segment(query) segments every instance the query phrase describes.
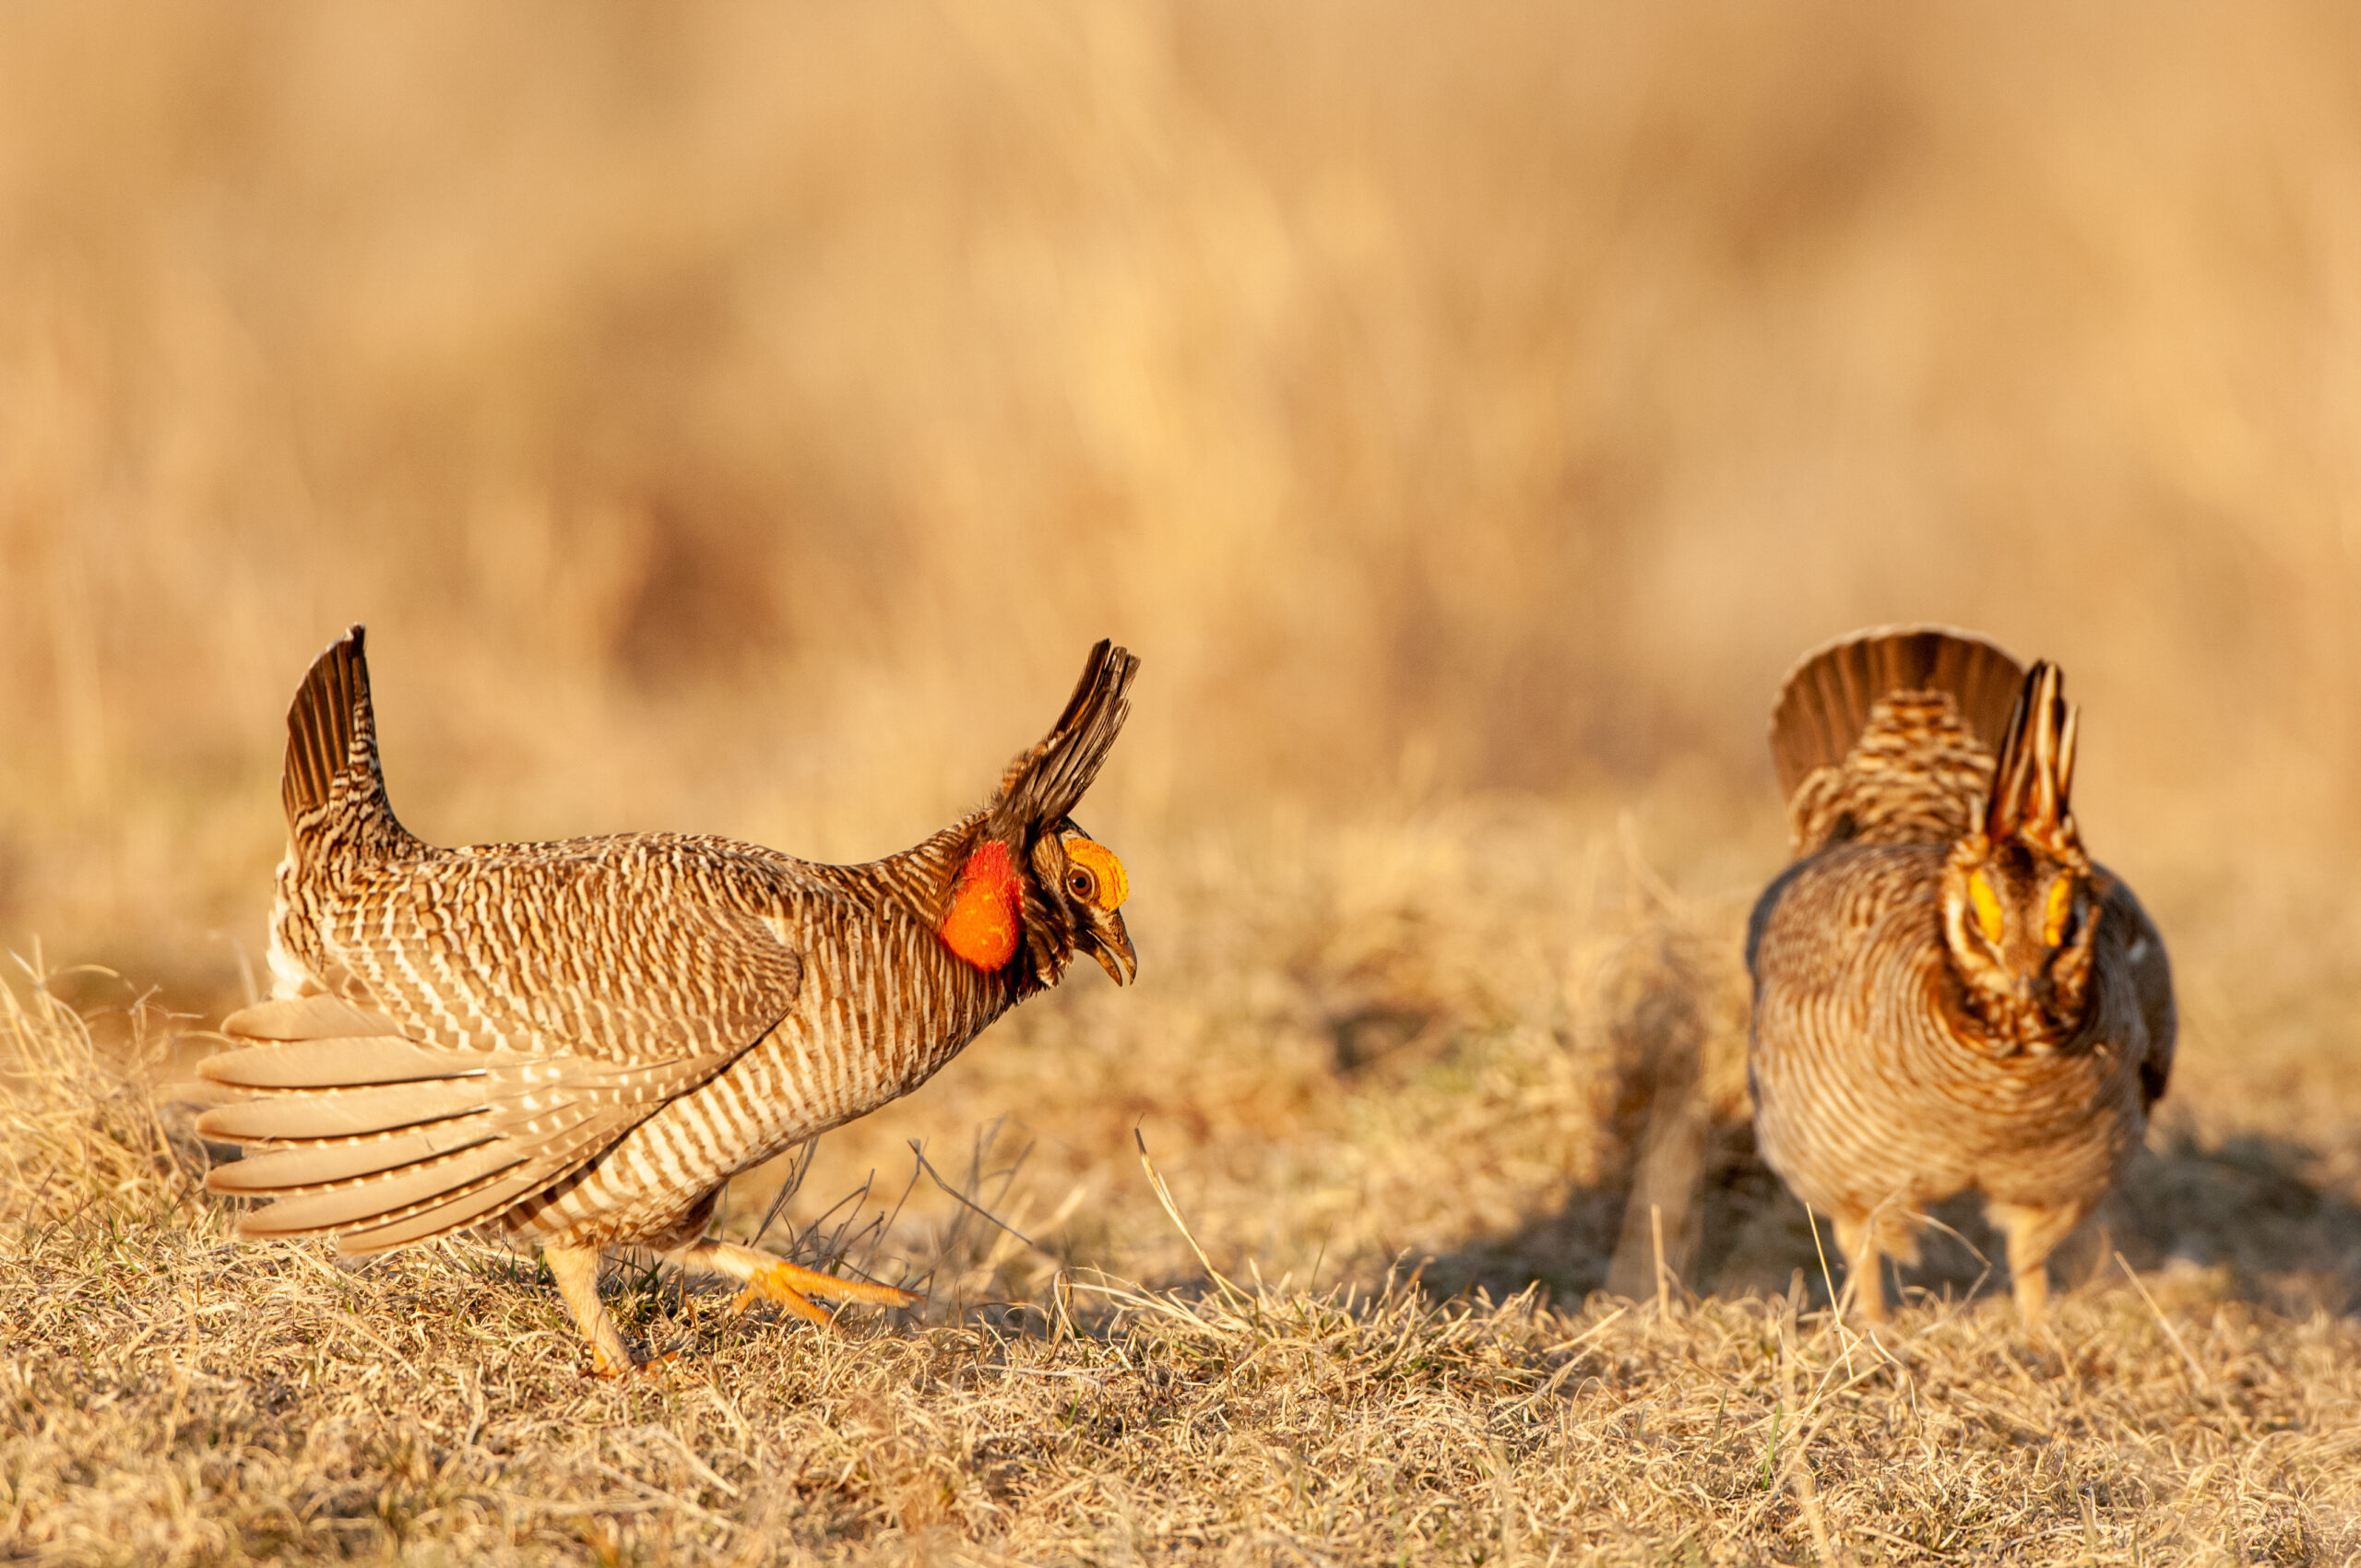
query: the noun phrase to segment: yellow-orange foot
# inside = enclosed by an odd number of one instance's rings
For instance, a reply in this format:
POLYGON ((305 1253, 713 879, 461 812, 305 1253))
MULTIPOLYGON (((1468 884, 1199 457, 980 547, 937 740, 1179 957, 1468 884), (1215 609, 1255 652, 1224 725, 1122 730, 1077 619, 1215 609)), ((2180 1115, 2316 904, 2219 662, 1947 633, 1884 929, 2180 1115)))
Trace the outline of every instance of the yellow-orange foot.
POLYGON ((771 1301, 815 1323, 828 1324, 832 1316, 810 1299, 813 1296, 890 1306, 908 1306, 923 1300, 912 1292, 871 1282, 847 1279, 804 1268, 742 1245, 706 1240, 685 1249, 681 1261, 684 1267, 718 1273, 743 1281, 744 1287, 731 1305, 739 1313, 758 1300, 771 1301))
POLYGON ((812 1321, 825 1324, 832 1322, 832 1315, 810 1299, 813 1295, 892 1306, 914 1305, 922 1299, 913 1293, 890 1287, 842 1278, 810 1270, 781 1261, 756 1271, 732 1302, 732 1311, 741 1312, 758 1300, 771 1301, 812 1321))
POLYGON ((626 1356, 620 1360, 611 1358, 603 1348, 593 1343, 591 1364, 581 1373, 583 1377, 612 1381, 624 1377, 635 1370, 635 1363, 626 1356))

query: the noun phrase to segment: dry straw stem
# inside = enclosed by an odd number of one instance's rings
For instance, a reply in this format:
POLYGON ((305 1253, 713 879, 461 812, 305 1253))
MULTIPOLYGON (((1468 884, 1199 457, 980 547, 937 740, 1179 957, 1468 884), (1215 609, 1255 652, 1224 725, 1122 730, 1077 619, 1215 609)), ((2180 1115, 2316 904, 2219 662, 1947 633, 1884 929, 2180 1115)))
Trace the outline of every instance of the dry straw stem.
MULTIPOLYGON (((2361 1549, 2361 1324, 2320 1313, 2297 1321, 2239 1305, 2084 1288, 2061 1301, 2056 1344, 2029 1345, 2003 1305, 1903 1312, 1882 1354, 1862 1355, 1831 1320, 1782 1300, 1704 1298, 1677 1319, 1602 1299, 1558 1311, 1537 1297, 1440 1299, 1414 1286, 1168 1288, 1100 1277, 1072 1299, 934 1311, 908 1327, 858 1317, 831 1332, 722 1311, 723 1298, 623 1270, 607 1286, 626 1330, 677 1355, 656 1372, 614 1384, 584 1377, 581 1346, 532 1265, 474 1243, 443 1244, 344 1267, 319 1247, 235 1243, 219 1207, 156 1203, 151 1168, 125 1160, 123 1193, 59 1215, 36 1161, 16 1160, 0 1262, 0 1553, 72 1563, 380 1559, 468 1562, 2340 1562, 2361 1549)), ((114 1104, 89 1034, 36 999, 19 1006, 12 1115, 114 1104)), ((154 1120, 104 1134, 124 1150, 171 1146, 154 1120)))
POLYGON ((26 983, 19 987, 0 977, 0 1222, 36 1223, 76 1215, 94 1206, 144 1212, 188 1197, 193 1181, 187 1155, 164 1133, 152 1086, 170 1020, 143 995, 91 1019, 64 1004, 50 987, 56 977, 113 983, 106 989, 128 992, 116 976, 90 966, 53 977, 36 947, 30 959, 9 956, 26 983), (95 1026, 118 1038, 117 1049, 102 1053, 92 1035, 95 1026))

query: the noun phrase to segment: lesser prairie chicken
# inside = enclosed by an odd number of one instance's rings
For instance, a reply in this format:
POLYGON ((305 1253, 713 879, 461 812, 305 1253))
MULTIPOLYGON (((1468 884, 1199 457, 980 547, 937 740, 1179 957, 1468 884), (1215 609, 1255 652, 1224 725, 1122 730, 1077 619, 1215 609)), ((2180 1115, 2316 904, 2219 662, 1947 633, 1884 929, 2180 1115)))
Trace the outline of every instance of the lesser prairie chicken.
POLYGON ((1056 725, 1008 767, 991 803, 905 852, 861 866, 822 865, 727 838, 649 834, 441 849, 418 840, 392 814, 379 767, 361 627, 317 659, 291 707, 283 793, 290 831, 270 938, 273 998, 226 1019, 223 1032, 250 1045, 204 1061, 201 1075, 256 1097, 206 1114, 201 1131, 259 1151, 214 1170, 214 1191, 277 1198, 240 1222, 249 1237, 337 1234, 346 1253, 372 1253, 478 1226, 536 1242, 604 1373, 632 1362, 596 1288, 601 1249, 629 1243, 746 1282, 747 1292, 823 1321, 811 1294, 903 1305, 918 1298, 887 1286, 814 1274, 748 1247, 700 1237, 729 1177, 912 1090, 1010 1006, 1055 983, 1078 951, 1125 983, 1136 962, 1119 908, 1128 886, 1116 856, 1085 837, 1071 816, 1124 723, 1136 659, 1101 641, 1056 725))
POLYGON ((1916 1263, 1926 1206, 1973 1187, 2005 1241, 2016 1301, 2028 1322, 2046 1312, 2049 1253, 2109 1191, 2144 1135, 2148 1110, 2167 1085, 2177 1027, 2169 967, 2161 936, 2128 885, 2087 855, 2070 805, 2078 724, 2057 666, 2038 661, 2027 671, 1989 643, 1956 632, 1910 627, 1861 633, 1807 656, 1788 676, 1774 714, 1771 745, 1788 810, 1795 859, 1755 905, 1746 951, 1755 994, 1749 1063, 1759 1145, 1767 1162, 1810 1206, 1833 1218, 1862 1310, 1872 1321, 1885 1314, 1880 1257, 1916 1263))

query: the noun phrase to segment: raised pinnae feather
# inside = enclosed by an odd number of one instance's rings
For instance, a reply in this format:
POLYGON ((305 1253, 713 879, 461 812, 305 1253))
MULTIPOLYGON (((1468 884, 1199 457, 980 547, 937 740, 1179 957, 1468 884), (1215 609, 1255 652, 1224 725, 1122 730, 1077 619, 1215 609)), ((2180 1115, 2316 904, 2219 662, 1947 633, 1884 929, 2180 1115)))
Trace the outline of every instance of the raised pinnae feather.
POLYGON ((2070 802, 2072 783, 2076 758, 2079 724, 2079 707, 2069 703, 2061 731, 2057 744, 2056 784, 2057 794, 2061 803, 2070 802))
POLYGON ((1816 768, 1841 766, 1869 726, 1872 707, 1882 698, 1898 692, 1940 692, 1952 696, 1961 720, 1987 747, 1995 747, 2009 718, 2022 681, 2021 668, 2011 656, 1981 637, 1956 629, 1929 625, 1902 625, 1858 631, 1807 653, 1785 677, 1773 716, 1770 741, 1782 797, 1789 801, 1816 768))
POLYGON ((2078 710, 2062 695, 2062 671, 2052 662, 2039 659, 2024 676, 1999 754, 1981 826, 1986 837, 1996 842, 2014 837, 2061 852, 2076 846, 2078 841, 2070 807, 2070 786, 2078 728, 2078 710))
POLYGON ((1018 756, 1005 772, 999 793, 987 814, 986 835, 1020 847, 1029 837, 1068 816, 1088 789, 1129 715, 1128 691, 1140 661, 1126 650, 1103 638, 1090 650, 1075 689, 1047 737, 1018 756))

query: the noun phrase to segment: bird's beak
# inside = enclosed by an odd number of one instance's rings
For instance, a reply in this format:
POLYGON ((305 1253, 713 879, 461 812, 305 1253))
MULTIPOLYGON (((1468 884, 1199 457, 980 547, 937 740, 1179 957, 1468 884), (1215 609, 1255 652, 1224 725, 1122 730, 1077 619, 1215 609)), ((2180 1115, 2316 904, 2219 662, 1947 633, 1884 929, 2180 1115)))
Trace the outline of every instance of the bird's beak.
POLYGON ((1119 913, 1109 911, 1085 933, 1092 956, 1118 986, 1127 985, 1135 977, 1137 959, 1123 921, 1119 913))

